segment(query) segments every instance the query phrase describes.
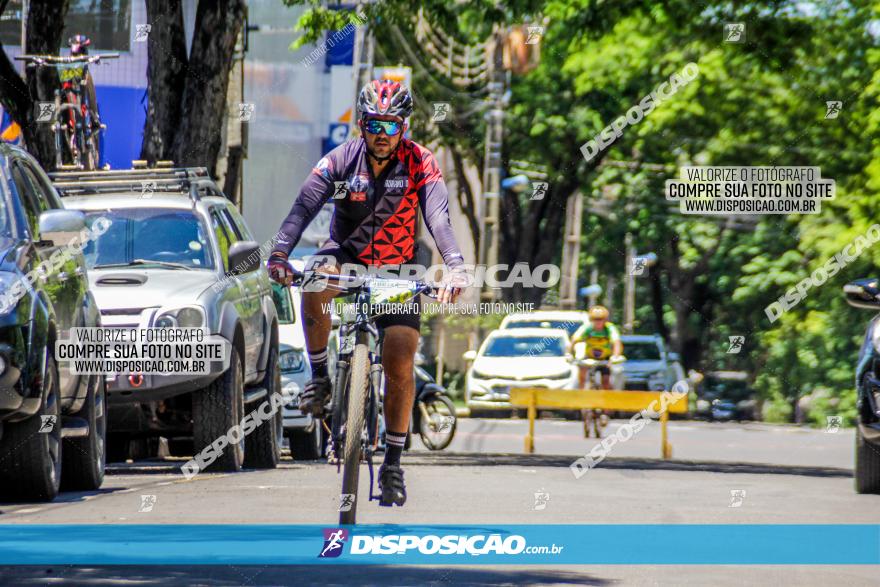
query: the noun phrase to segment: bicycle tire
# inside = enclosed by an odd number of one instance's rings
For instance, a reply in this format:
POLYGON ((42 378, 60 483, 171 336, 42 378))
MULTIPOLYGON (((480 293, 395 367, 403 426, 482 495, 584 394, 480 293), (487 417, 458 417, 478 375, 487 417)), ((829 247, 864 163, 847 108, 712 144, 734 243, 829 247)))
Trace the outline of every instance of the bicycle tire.
POLYGON ((356 345, 351 357, 346 416, 345 443, 343 455, 343 473, 342 494, 349 494, 354 497, 350 510, 340 511, 339 524, 356 524, 356 517, 360 463, 362 444, 362 432, 364 428, 366 403, 369 383, 369 353, 367 344, 360 343, 356 345))
POLYGON ((426 398, 425 402, 427 411, 429 405, 437 402, 443 405, 453 419, 448 434, 442 437, 440 441, 435 443, 428 434, 426 429, 430 424, 424 421, 424 417, 420 420, 419 433, 425 447, 432 451, 443 450, 451 443, 454 437, 457 426, 456 410, 453 402, 448 397, 441 395, 426 398))
POLYGON ((97 131, 92 131, 85 140, 85 151, 84 155, 85 163, 85 170, 90 171, 98 170, 100 155, 99 139, 97 131))

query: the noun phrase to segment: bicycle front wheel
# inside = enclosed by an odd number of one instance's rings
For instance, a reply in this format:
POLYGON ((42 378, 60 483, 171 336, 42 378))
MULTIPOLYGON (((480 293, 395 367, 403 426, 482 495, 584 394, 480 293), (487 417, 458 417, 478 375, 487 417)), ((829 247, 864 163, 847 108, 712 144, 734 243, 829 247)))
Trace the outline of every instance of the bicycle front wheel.
POLYGON ((366 344, 357 344, 352 353, 345 425, 345 434, 342 494, 340 501, 340 524, 355 524, 358 492, 358 485, 365 415, 365 410, 369 381, 369 352, 366 344))

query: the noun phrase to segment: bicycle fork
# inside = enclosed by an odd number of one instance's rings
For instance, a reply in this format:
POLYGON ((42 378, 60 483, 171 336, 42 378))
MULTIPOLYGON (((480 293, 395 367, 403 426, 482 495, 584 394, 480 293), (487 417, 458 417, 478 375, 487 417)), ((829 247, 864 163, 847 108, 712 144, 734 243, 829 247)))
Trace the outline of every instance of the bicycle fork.
POLYGON ((347 391, 349 371, 350 364, 347 355, 338 360, 336 366, 336 379, 333 390, 332 397, 331 442, 331 452, 329 458, 336 461, 338 474, 341 469, 341 460, 339 452, 344 445, 342 436, 344 407, 347 401, 347 391))
POLYGON ((372 456, 373 458, 374 447, 378 444, 379 426, 379 399, 382 391, 383 369, 382 365, 378 358, 374 356, 370 368, 370 379, 371 393, 369 394, 370 400, 370 420, 367 427, 368 431, 367 445, 364 452, 367 461, 370 479, 369 494, 369 501, 377 500, 381 500, 381 493, 374 496, 374 470, 372 456))

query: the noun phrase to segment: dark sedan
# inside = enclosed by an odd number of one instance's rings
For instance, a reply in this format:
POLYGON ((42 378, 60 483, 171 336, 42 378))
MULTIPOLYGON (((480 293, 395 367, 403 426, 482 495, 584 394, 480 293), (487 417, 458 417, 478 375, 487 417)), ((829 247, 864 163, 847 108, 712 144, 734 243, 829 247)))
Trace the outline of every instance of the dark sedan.
POLYGON ((55 340, 66 338, 71 328, 100 326, 98 309, 89 290, 81 248, 74 245, 89 235, 82 212, 63 209, 59 197, 37 162, 22 149, 0 144, 0 500, 51 501, 62 487, 81 490, 96 489, 103 483, 105 438, 104 379, 99 375, 76 375, 58 367, 54 356, 55 340))

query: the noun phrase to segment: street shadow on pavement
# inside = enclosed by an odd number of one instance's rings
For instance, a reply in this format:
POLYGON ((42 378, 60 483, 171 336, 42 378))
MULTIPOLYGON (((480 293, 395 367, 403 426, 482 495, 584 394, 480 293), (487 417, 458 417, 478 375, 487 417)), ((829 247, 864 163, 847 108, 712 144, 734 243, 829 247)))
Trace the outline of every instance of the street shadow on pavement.
MULTIPOLYGON (((188 461, 179 458, 175 459, 151 459, 132 462, 119 462, 107 464, 106 475, 161 475, 174 474, 184 478, 180 467, 188 461)), ((304 468, 308 465, 292 461, 292 459, 282 457, 281 463, 288 469, 304 468)), ((200 475, 230 474, 208 470, 200 475)), ((244 468, 241 472, 246 472, 254 470, 244 468)), ((309 461, 308 464, 314 464, 318 461, 309 461)))
POLYGON ((134 585, 185 585, 192 586, 335 585, 394 586, 459 585, 516 585, 529 584, 552 585, 609 585, 611 581, 595 577, 583 572, 532 567, 446 567, 369 565, 359 566, 330 564, 301 566, 160 566, 0 566, 0 585, 61 585, 68 586, 123 583, 134 585))
MULTIPOLYGON (((849 469, 829 467, 799 466, 787 466, 772 464, 679 460, 670 460, 639 458, 620 458, 608 457, 595 468, 647 470, 687 471, 761 475, 768 474, 793 475, 815 477, 853 477, 853 471, 849 469)), ((411 453, 405 457, 407 465, 454 466, 508 466, 531 467, 569 467, 576 458, 569 455, 506 454, 471 453, 411 453)))
MULTIPOLYGON (((69 503, 85 501, 85 497, 116 493, 126 488, 102 488, 100 489, 91 491, 61 492, 51 503, 55 504, 62 503, 69 503)), ((41 505, 46 505, 45 502, 16 501, 4 501, 0 500, 0 514, 4 514, 2 510, 3 506, 17 506, 26 503, 32 503, 36 506, 41 505)))

